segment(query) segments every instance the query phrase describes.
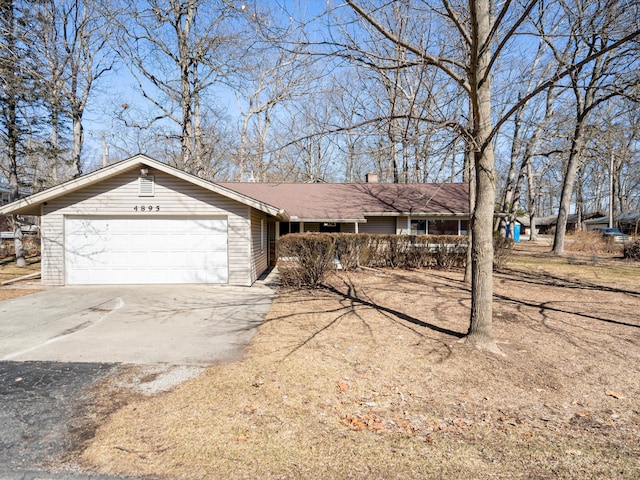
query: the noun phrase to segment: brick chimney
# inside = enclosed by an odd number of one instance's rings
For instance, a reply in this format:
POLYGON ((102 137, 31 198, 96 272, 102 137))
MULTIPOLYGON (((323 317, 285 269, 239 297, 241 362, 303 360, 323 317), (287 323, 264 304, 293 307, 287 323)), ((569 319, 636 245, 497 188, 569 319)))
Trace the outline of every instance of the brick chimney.
POLYGON ((378 183, 378 174, 372 173, 367 173, 365 177, 366 181, 366 183, 378 183))

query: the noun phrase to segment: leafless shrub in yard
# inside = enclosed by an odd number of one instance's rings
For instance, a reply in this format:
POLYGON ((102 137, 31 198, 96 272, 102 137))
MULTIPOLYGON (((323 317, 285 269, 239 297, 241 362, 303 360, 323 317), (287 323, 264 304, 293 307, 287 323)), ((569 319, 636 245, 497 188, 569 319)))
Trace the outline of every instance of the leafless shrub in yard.
POLYGON ((464 267, 466 262, 467 240, 465 236, 464 240, 464 244, 461 242, 452 243, 450 237, 439 236, 435 240, 436 246, 432 248, 430 252, 437 268, 446 270, 457 267, 464 267))
POLYGON ((624 258, 632 260, 640 260, 640 240, 636 240, 629 243, 624 246, 624 258))
POLYGON ((343 270, 354 270, 361 266, 370 266, 374 260, 378 255, 378 244, 372 235, 364 234, 334 234, 336 255, 343 270))
POLYGON ((572 252, 594 254, 603 254, 620 253, 622 246, 616 243, 613 238, 604 238, 599 232, 589 232, 577 231, 571 233, 567 238, 568 241, 565 244, 565 250, 572 252))
POLYGON ((331 235, 323 234, 292 234, 281 238, 278 245, 280 261, 279 272, 284 286, 315 288, 322 282, 326 273, 332 269, 335 256, 335 240, 331 235))
POLYGON ((495 236, 493 241, 494 249, 494 268, 500 268, 504 267, 512 255, 515 243, 513 239, 499 236, 495 236))

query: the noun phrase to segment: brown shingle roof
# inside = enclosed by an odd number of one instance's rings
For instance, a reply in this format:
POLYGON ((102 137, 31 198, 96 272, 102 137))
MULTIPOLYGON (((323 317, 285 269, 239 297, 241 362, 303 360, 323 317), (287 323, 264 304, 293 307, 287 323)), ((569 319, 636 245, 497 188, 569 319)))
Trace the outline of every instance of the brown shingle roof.
POLYGON ((293 220, 309 221, 314 220, 363 220, 365 215, 444 215, 469 214, 468 184, 458 183, 436 184, 398 184, 376 183, 353 184, 289 183, 220 183, 222 186, 280 209, 284 209, 293 220))

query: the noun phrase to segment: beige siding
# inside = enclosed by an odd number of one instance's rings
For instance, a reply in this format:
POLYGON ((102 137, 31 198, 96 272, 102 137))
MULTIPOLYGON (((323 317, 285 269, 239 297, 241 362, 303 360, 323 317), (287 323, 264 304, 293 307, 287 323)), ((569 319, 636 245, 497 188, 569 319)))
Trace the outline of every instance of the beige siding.
POLYGON ((139 169, 135 168, 120 175, 51 201, 43 207, 42 229, 43 253, 42 280, 44 284, 61 285, 65 283, 64 270, 64 217, 68 215, 103 216, 132 216, 136 217, 151 216, 225 216, 228 222, 228 249, 229 283, 235 285, 251 285, 253 276, 250 259, 250 228, 249 207, 240 203, 164 173, 150 169, 149 174, 154 176, 155 186, 155 194, 151 197, 138 196, 138 183, 139 169), (141 211, 141 206, 145 206, 145 212, 141 211), (150 205, 153 212, 147 211, 150 205))
MULTIPOLYGON (((343 233, 355 233, 355 223, 341 223, 340 226, 340 232, 343 233)), ((359 224, 359 227, 358 232, 361 233, 363 232, 360 229, 363 224, 359 224)))
POLYGON ((410 226, 408 226, 409 222, 409 217, 404 216, 402 217, 397 217, 396 222, 396 233, 400 235, 406 234, 410 234, 410 226))
POLYGON ((396 217, 367 217, 367 223, 361 223, 359 226, 359 233, 380 234, 396 234, 396 217))
POLYGON ((267 257, 269 245, 268 242, 267 219, 265 214, 252 208, 251 210, 251 238, 252 236, 250 257, 251 261, 251 282, 253 283, 267 268, 267 257))

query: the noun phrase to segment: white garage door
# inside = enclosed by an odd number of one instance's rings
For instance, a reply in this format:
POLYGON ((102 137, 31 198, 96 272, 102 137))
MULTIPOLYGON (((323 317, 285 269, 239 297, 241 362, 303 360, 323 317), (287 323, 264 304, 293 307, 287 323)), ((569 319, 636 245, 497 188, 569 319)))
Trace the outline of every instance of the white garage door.
POLYGON ((227 243, 227 220, 223 218, 138 218, 70 217, 65 219, 65 260, 67 284, 161 284, 194 283, 228 283, 227 243))

